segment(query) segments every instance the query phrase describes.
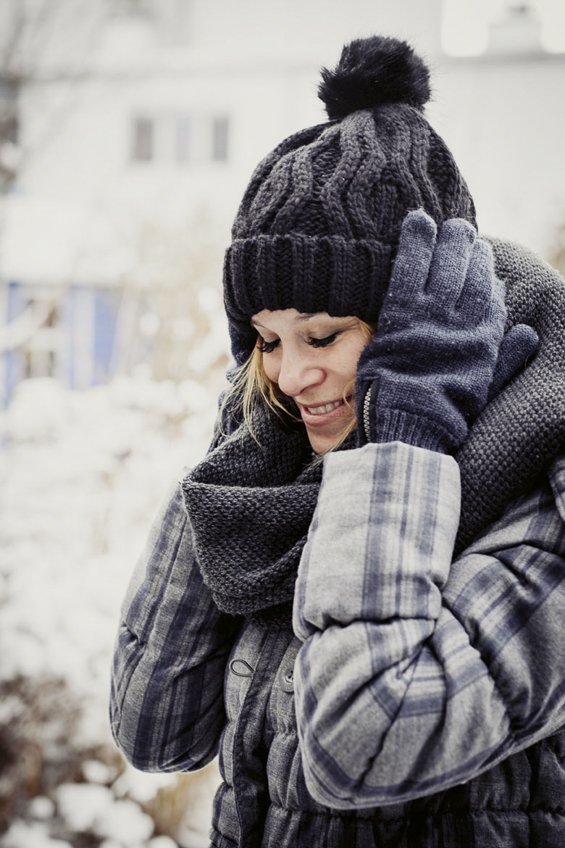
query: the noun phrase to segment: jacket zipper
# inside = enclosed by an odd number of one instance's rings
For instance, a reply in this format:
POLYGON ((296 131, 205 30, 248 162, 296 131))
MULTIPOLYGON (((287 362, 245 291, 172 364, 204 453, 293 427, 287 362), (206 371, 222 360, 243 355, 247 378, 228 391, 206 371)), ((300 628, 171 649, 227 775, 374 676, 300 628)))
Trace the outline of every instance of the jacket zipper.
POLYGON ((365 396, 363 403, 363 426, 366 443, 370 441, 370 417, 369 419, 371 396, 371 388, 369 388, 365 396))

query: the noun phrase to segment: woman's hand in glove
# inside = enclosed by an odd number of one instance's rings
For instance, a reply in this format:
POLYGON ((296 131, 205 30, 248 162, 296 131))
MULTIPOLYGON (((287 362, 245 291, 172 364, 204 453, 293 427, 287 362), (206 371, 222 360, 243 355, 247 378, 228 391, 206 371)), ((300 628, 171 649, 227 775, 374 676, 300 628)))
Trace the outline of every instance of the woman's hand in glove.
POLYGON ((537 336, 531 328, 514 328, 504 338, 506 315, 503 284, 495 275, 492 249, 464 219, 449 219, 438 228, 433 220, 421 209, 407 214, 402 226, 398 250, 375 334, 361 355, 357 368, 356 401, 360 443, 400 441, 445 453, 454 453, 465 440, 470 427, 487 403, 503 338, 504 361, 498 363, 504 379, 509 379, 508 369, 515 371, 537 347, 537 336))

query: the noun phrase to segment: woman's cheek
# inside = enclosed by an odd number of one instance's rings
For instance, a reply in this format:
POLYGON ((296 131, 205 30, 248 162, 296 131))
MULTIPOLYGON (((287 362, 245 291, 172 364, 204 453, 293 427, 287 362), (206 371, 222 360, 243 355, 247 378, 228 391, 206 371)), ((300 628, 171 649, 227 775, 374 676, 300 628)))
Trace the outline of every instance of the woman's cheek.
POLYGON ((263 370, 266 377, 272 382, 278 383, 279 367, 277 361, 278 358, 275 351, 271 353, 263 353, 262 358, 263 370))

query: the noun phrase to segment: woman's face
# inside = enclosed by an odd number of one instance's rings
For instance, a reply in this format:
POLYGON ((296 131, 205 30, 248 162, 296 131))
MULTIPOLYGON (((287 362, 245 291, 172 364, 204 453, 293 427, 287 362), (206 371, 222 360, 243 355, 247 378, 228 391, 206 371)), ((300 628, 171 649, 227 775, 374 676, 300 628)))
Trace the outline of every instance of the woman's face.
POLYGON ((293 309, 271 311, 264 310, 254 315, 251 320, 258 333, 258 346, 262 352, 263 366, 266 376, 279 387, 280 391, 295 402, 305 426, 311 446, 316 453, 323 453, 333 446, 354 417, 353 409, 344 402, 344 398, 352 405, 357 362, 368 340, 366 329, 356 317, 333 317, 325 313, 305 314, 293 309))

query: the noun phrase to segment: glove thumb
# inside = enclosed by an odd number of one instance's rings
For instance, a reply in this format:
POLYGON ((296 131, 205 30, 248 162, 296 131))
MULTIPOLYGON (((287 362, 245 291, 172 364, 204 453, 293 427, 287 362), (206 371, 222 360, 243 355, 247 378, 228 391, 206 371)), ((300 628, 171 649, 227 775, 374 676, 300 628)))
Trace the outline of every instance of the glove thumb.
POLYGON ((489 389, 488 402, 498 395, 502 390, 525 365, 530 357, 535 355, 539 347, 539 336, 533 328, 525 324, 517 324, 506 333, 502 340, 492 382, 489 389))

